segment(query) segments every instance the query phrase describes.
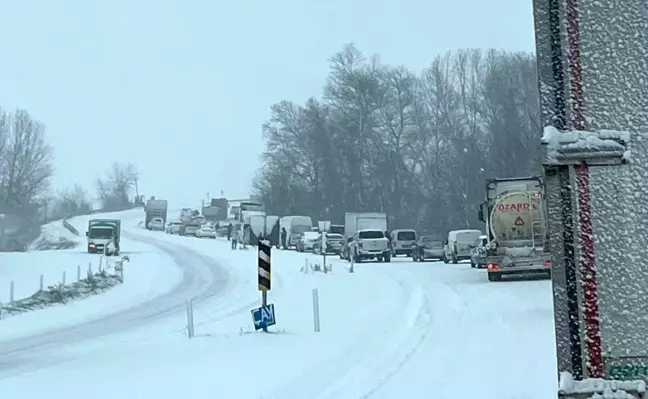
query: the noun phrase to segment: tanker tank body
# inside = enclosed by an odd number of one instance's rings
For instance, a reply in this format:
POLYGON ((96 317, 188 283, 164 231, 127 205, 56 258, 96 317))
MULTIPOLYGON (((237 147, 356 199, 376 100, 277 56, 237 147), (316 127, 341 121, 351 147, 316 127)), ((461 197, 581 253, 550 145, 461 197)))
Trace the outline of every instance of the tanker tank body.
POLYGON ((486 223, 488 242, 486 246, 487 254, 487 273, 489 281, 499 281, 505 275, 535 275, 540 274, 550 276, 551 270, 550 256, 545 246, 546 236, 546 214, 543 195, 543 183, 541 177, 521 177, 519 178, 495 178, 486 180, 486 199, 479 209, 479 219, 486 223))

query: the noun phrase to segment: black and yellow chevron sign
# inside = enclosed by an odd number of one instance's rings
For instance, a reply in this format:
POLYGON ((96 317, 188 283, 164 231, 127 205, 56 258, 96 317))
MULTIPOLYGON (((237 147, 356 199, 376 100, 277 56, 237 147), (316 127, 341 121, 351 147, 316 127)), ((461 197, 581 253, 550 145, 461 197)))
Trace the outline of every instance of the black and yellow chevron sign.
POLYGON ((258 287, 259 291, 267 291, 271 290, 271 248, 268 242, 260 240, 258 243, 258 287))

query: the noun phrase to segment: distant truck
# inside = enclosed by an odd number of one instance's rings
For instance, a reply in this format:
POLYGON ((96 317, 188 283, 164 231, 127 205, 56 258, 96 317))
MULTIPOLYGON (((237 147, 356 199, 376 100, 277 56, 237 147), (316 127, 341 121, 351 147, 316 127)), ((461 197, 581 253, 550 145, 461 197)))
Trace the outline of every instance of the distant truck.
POLYGON ((276 247, 280 245, 279 216, 274 215, 254 214, 249 217, 248 222, 251 228, 250 237, 250 244, 255 245, 259 237, 257 233, 262 237, 269 241, 271 246, 275 246, 276 247))
POLYGON ((91 219, 88 223, 88 229, 86 233, 87 241, 87 249, 88 253, 104 253, 107 255, 119 255, 120 249, 121 221, 117 219, 91 219), (114 244, 111 246, 107 245, 110 243, 114 244))
POLYGON ((500 281, 503 275, 524 274, 542 274, 551 275, 551 258, 546 245, 547 225, 543 184, 541 177, 526 177, 524 178, 505 178, 487 179, 486 184, 486 201, 481 204, 479 211, 479 219, 485 222, 488 238, 488 242, 485 247, 487 252, 487 269, 489 281, 500 281))
POLYGON ((163 219, 163 226, 166 225, 167 218, 168 204, 167 200, 159 200, 154 198, 147 201, 145 209, 146 214, 145 219, 145 225, 146 229, 151 230, 149 224, 153 218, 157 217, 163 219))
POLYGON ((382 258, 386 260, 391 258, 391 248, 389 248, 389 241, 385 235, 387 231, 387 215, 384 213, 369 212, 365 213, 351 213, 347 212, 345 216, 344 235, 345 239, 339 256, 350 261, 353 256, 357 262, 363 259, 382 258), (372 251, 364 253, 361 247, 360 242, 354 243, 353 239, 361 241, 371 238, 372 251), (372 230, 378 231, 382 232, 384 240, 376 237, 372 230), (358 231, 366 231, 361 236, 355 236, 358 231), (380 256, 376 255, 376 251, 380 251, 380 256), (376 246, 380 243, 380 247, 376 246))
POLYGON ((280 229, 286 229, 286 242, 282 242, 281 244, 284 249, 296 248, 301 236, 304 232, 311 231, 313 226, 312 218, 308 216, 300 216, 295 215, 289 216, 282 217, 279 221, 280 229))
POLYGON ((202 214, 207 221, 216 222, 228 219, 228 200, 225 198, 212 198, 209 204, 203 205, 202 210, 202 214))
POLYGON ((348 238, 354 235, 357 231, 371 229, 379 230, 383 232, 387 232, 387 215, 384 213, 351 213, 347 212, 345 215, 344 236, 348 238))
POLYGON ((331 224, 327 233, 344 235, 344 225, 335 225, 331 224))

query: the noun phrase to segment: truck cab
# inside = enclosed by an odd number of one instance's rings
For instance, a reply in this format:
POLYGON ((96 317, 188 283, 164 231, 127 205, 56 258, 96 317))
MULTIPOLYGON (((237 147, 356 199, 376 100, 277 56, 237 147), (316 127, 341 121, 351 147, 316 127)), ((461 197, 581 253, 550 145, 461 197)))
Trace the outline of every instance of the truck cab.
POLYGON ((95 220, 89 220, 88 229, 86 233, 87 241, 87 253, 99 253, 109 255, 118 255, 120 250, 120 220, 96 219, 95 220))

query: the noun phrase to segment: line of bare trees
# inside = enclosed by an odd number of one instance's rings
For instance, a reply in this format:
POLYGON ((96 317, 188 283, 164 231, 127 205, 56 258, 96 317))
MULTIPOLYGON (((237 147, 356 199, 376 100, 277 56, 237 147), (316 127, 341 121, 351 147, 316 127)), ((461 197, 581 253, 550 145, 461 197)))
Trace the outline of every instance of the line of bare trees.
POLYGON ((320 220, 342 221, 344 212, 381 211, 390 215, 390 228, 413 227, 432 233, 442 234, 451 229, 471 226, 482 227, 476 217, 475 205, 484 199, 484 179, 488 177, 523 176, 539 173, 539 106, 535 58, 531 54, 496 51, 463 50, 436 57, 425 71, 415 73, 403 67, 385 65, 376 57, 366 58, 354 45, 349 45, 331 58, 331 68, 321 99, 309 98, 303 106, 285 100, 273 106, 271 119, 262 127, 266 144, 262 167, 254 184, 254 195, 266 204, 268 211, 278 215, 305 214, 320 220))
POLYGON ((0 108, 0 213, 4 215, 2 219, 2 231, 0 237, 0 249, 6 249, 9 242, 12 249, 23 249, 25 241, 38 234, 41 211, 45 202, 53 172, 52 157, 52 149, 46 141, 44 125, 31 117, 27 111, 21 109, 11 113, 0 108))
MULTIPOLYGON (((9 112, 0 108, 0 214, 4 215, 0 222, 0 250, 21 250, 40 233, 40 226, 43 222, 91 212, 92 200, 83 186, 78 184, 52 192, 51 181, 54 171, 53 148, 47 143, 44 124, 34 119, 25 109, 9 112)), ((105 210, 117 210, 126 209, 133 206, 131 194, 137 183, 139 175, 134 165, 115 162, 104 175, 95 181, 97 196, 105 210)))
POLYGON ((49 219, 57 219, 79 215, 89 214, 95 207, 105 211, 117 211, 131 208, 137 203, 137 198, 133 199, 133 194, 137 193, 137 183, 139 179, 139 173, 135 165, 127 163, 114 162, 102 177, 98 177, 95 181, 96 198, 99 203, 94 207, 88 191, 81 185, 77 184, 61 189, 50 198, 51 209, 49 219))

